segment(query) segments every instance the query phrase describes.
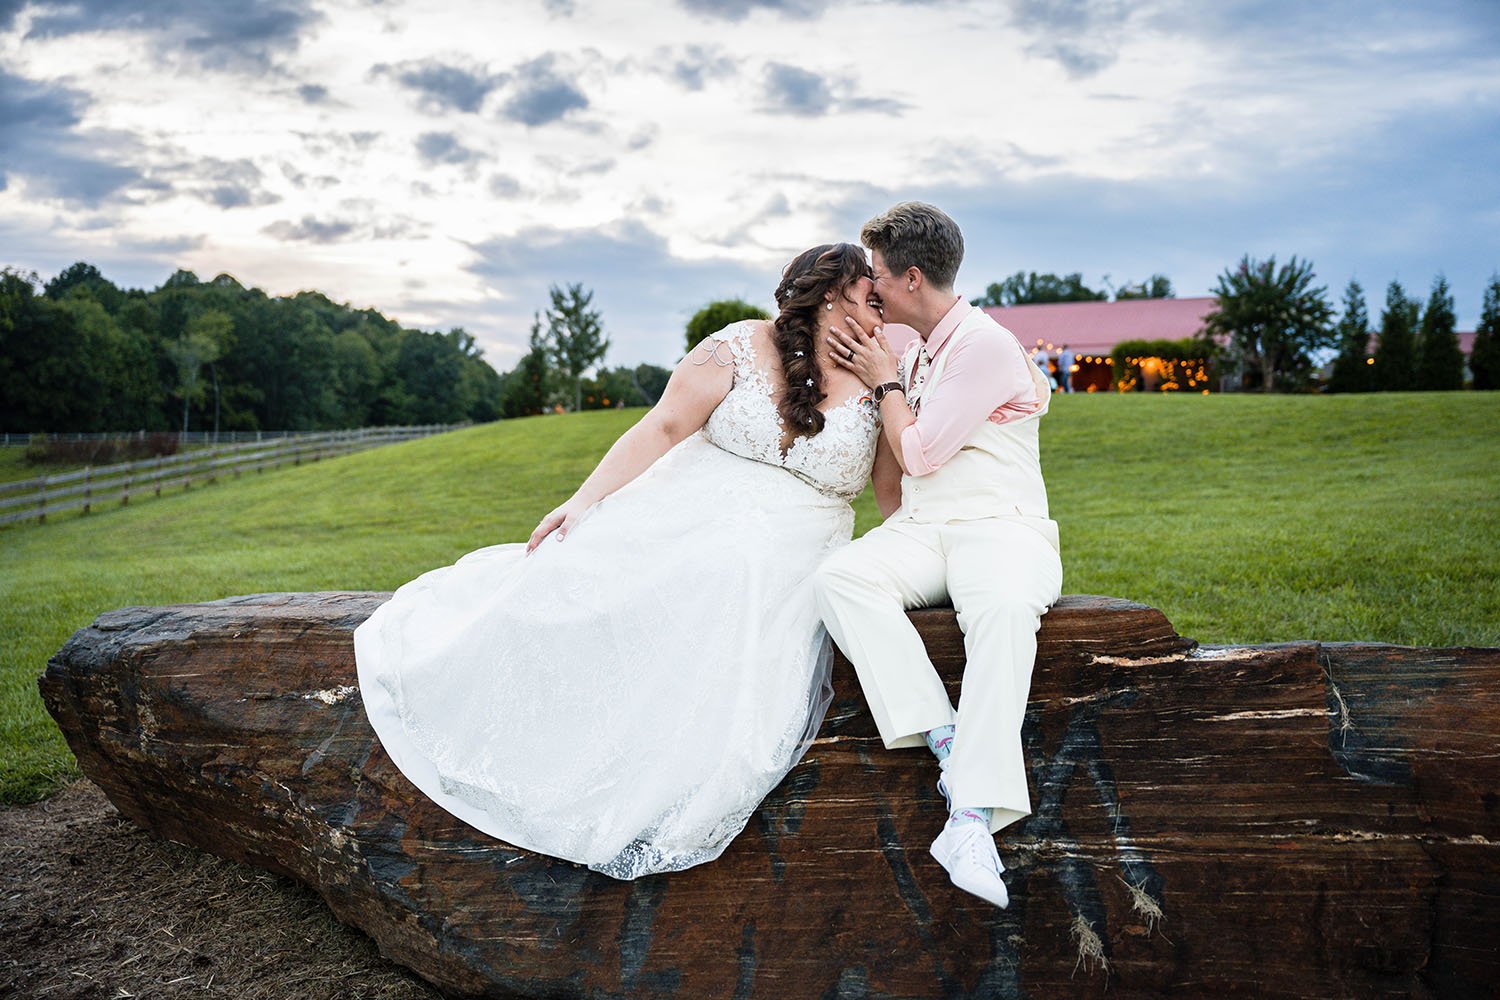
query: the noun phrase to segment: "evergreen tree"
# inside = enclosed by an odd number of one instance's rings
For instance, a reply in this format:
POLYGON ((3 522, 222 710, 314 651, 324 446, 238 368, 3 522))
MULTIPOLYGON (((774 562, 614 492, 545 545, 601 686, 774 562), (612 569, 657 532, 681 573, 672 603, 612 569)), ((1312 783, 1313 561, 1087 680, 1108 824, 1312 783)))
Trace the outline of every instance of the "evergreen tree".
POLYGON ((689 353, 706 337, 738 321, 751 318, 768 319, 769 315, 761 308, 741 299, 735 298, 710 302, 695 313, 686 326, 686 349, 689 353))
POLYGON ((1313 287, 1314 272, 1311 263, 1294 257, 1277 269, 1274 256, 1264 261, 1253 261, 1247 254, 1237 267, 1222 274, 1214 291, 1218 307, 1205 321, 1206 332, 1227 338, 1226 353, 1247 368, 1260 374, 1263 391, 1297 387, 1310 376, 1312 352, 1332 346, 1331 316, 1333 311, 1324 286, 1313 287))
POLYGON ((536 314, 531 328, 528 353, 522 357, 515 368, 503 377, 504 385, 501 408, 504 417, 518 417, 543 413, 551 405, 555 378, 551 363, 553 352, 549 331, 542 324, 540 314, 536 314))
POLYGON ((1368 354, 1370 331, 1364 293, 1361 285, 1352 278, 1345 290, 1343 312, 1336 329, 1339 342, 1339 353, 1334 362, 1328 386, 1329 392, 1358 392, 1369 391, 1372 382, 1368 354))
POLYGON ((1399 282, 1393 280, 1388 286, 1386 304, 1381 321, 1380 341, 1374 356, 1373 383, 1375 389, 1385 391, 1401 391, 1416 388, 1416 349, 1415 332, 1419 322, 1420 303, 1408 298, 1399 282))
POLYGON ((1421 319, 1418 349, 1417 388, 1425 390, 1462 390, 1464 359, 1457 339, 1454 301, 1444 276, 1439 275, 1434 281, 1428 304, 1421 319))
POLYGON ((572 390, 574 412, 582 408, 582 373, 603 359, 609 346, 608 339, 603 336, 600 312, 590 308, 593 293, 585 290, 580 282, 561 289, 554 285, 549 288, 550 306, 545 312, 553 363, 560 375, 569 380, 572 390))
POLYGON ((1500 388, 1500 274, 1493 275, 1486 289, 1482 314, 1477 328, 1469 361, 1473 388, 1477 390, 1492 390, 1500 388))

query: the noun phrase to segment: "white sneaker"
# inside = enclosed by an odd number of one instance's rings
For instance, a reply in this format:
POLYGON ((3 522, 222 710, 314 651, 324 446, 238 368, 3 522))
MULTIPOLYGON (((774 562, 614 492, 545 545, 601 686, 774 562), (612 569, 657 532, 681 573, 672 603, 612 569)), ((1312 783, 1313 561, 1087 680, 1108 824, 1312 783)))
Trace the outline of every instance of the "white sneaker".
POLYGON ((947 824, 931 845, 930 852, 949 874, 954 885, 1001 908, 1007 908, 1009 900, 1008 893, 1002 877, 1003 869, 993 837, 986 824, 975 822, 947 824))

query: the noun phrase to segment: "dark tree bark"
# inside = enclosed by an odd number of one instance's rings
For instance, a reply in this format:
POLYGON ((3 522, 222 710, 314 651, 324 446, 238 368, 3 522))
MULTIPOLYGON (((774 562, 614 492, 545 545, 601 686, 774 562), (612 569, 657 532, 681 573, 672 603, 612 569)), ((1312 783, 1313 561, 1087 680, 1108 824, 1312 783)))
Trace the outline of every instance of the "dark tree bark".
MULTIPOLYGON (((945 818, 926 752, 883 750, 848 663, 836 663, 836 701, 816 743, 720 860, 680 873, 624 883, 486 837, 439 809, 397 772, 370 728, 357 690, 350 633, 384 597, 377 594, 267 594, 202 604, 112 611, 78 633, 50 662, 39 686, 83 768, 126 816, 153 834, 288 875, 317 889, 340 919, 372 934, 384 952, 457 997, 936 997, 1207 996, 1488 996, 1500 973, 1500 650, 1439 650, 1308 642, 1258 647, 1196 648, 1152 608, 1107 598, 1065 597, 1044 620, 1023 739, 1030 758, 1034 814, 1001 835, 1013 904, 1002 912, 954 889, 926 849, 945 818)), ((957 693, 964 647, 951 610, 911 614, 952 692, 957 693)))

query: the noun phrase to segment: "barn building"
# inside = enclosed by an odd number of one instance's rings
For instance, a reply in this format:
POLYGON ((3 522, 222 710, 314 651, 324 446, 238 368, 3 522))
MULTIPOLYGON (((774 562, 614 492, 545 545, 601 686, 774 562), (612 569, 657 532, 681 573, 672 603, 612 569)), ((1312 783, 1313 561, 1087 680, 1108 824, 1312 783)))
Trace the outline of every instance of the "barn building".
POLYGON ((1115 345, 1128 340, 1182 340, 1195 337, 1202 329, 1204 318, 1217 308, 1214 297, 1071 302, 984 308, 988 314, 1014 334, 1029 353, 1041 348, 1053 361, 1064 346, 1074 355, 1075 370, 1071 373, 1073 391, 1099 391, 1111 388, 1113 377, 1110 358, 1115 345))

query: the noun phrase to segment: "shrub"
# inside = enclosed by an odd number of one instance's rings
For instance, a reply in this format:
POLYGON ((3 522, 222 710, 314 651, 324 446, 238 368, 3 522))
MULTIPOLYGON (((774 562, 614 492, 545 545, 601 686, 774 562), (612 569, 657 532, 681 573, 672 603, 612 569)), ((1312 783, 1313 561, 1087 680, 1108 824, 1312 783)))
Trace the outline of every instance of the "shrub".
POLYGON ((691 352, 705 337, 722 329, 735 322, 746 319, 769 319, 769 314, 757 306, 738 298, 711 302, 698 311, 688 322, 685 330, 687 351, 691 352))
POLYGON ((24 460, 30 465, 105 465, 114 463, 175 454, 179 445, 178 436, 171 432, 155 432, 72 440, 50 437, 44 434, 33 435, 24 453, 24 460))
POLYGON ((1116 388, 1120 391, 1144 391, 1145 383, 1142 374, 1142 364, 1154 360, 1160 371, 1158 391, 1198 391, 1209 388, 1212 372, 1213 346, 1200 339, 1189 338, 1180 340, 1141 340, 1121 341, 1112 349, 1111 358, 1116 388))

